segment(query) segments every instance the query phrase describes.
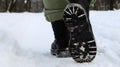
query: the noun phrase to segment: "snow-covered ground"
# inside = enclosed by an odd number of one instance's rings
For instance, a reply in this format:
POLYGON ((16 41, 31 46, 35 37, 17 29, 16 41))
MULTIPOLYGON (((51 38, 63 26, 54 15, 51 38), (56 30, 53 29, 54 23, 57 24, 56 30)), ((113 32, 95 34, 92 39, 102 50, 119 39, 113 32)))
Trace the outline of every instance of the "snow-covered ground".
POLYGON ((52 30, 50 23, 45 20, 44 15, 43 13, 24 13, 20 14, 16 13, 9 14, 11 13, 0 13, 0 67, 119 67, 120 65, 120 29, 120 10, 115 10, 117 11, 91 11, 90 14, 90 18, 93 29, 97 43, 97 46, 98 50, 97 55, 93 62, 89 63, 85 63, 81 64, 77 63, 71 58, 56 58, 56 57, 51 55, 50 52, 50 48, 51 44, 54 39, 53 33, 52 30))

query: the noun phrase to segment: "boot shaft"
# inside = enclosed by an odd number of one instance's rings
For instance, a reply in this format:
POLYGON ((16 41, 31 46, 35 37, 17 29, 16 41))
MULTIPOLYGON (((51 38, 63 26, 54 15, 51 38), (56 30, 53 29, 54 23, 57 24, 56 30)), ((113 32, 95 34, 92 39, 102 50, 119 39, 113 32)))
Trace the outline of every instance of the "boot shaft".
POLYGON ((62 49, 68 47, 68 45, 69 37, 67 27, 65 25, 63 20, 59 20, 51 23, 52 25, 53 30, 55 39, 58 47, 58 49, 62 49))

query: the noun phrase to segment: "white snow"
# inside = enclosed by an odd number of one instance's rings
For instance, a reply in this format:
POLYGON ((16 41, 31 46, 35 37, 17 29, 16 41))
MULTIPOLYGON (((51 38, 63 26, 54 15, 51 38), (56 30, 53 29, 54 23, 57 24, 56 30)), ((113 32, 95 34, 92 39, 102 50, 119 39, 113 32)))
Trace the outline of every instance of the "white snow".
POLYGON ((90 14, 90 18, 93 29, 97 43, 97 46, 98 50, 97 55, 93 62, 89 63, 82 63, 84 64, 77 63, 71 58, 56 58, 56 57, 51 55, 50 52, 50 46, 54 39, 53 32, 51 26, 51 24, 45 20, 44 15, 43 13, 19 13, 21 14, 15 13, 0 13, 0 67, 118 67, 120 66, 119 62, 120 64, 120 30, 119 32, 120 26, 120 10, 115 10, 117 11, 91 11, 90 14))

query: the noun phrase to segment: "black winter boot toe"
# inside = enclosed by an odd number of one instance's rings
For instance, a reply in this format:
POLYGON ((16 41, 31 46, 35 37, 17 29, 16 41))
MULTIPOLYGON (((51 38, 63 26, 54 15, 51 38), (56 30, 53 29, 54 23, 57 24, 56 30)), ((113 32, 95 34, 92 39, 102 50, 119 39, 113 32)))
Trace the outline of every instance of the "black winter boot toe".
POLYGON ((55 40, 52 44, 51 49, 51 54, 58 57, 59 58, 71 57, 68 47, 64 48, 59 49, 61 48, 59 48, 57 43, 56 42, 55 40))

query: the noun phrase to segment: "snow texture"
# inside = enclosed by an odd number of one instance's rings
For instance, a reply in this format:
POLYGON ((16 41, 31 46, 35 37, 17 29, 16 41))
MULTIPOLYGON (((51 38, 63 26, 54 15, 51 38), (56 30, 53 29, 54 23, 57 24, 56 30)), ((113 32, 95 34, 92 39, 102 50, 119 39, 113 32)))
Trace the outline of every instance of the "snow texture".
POLYGON ((51 26, 51 24, 45 20, 44 15, 43 13, 24 13, 20 14, 16 13, 9 14, 11 13, 0 13, 0 67, 119 67, 120 65, 120 44, 120 30, 119 32, 120 26, 120 10, 115 10, 117 11, 91 11, 90 14, 90 20, 92 25, 96 40, 98 49, 96 58, 90 63, 82 63, 84 64, 77 63, 71 58, 56 58, 56 57, 51 55, 50 52, 50 46, 54 39, 53 32, 51 26))

